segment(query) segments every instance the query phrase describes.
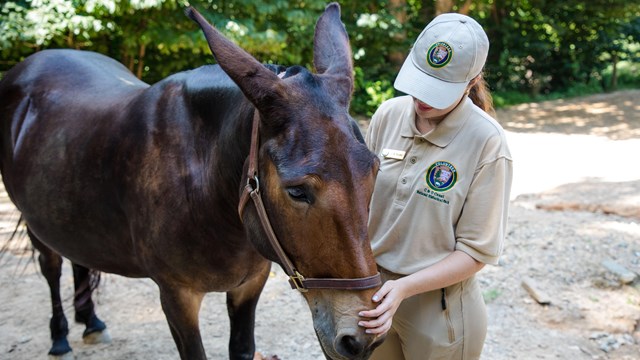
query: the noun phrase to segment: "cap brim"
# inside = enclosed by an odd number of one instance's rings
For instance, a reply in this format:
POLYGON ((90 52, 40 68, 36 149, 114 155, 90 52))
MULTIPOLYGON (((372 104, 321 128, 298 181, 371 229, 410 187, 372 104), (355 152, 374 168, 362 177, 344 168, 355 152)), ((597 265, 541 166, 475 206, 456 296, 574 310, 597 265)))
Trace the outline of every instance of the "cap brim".
POLYGON ((456 83, 443 81, 425 73, 415 66, 410 58, 407 58, 404 63, 394 83, 394 87, 398 90, 414 97, 434 108, 439 109, 445 109, 453 105, 455 101, 461 98, 469 82, 456 83))

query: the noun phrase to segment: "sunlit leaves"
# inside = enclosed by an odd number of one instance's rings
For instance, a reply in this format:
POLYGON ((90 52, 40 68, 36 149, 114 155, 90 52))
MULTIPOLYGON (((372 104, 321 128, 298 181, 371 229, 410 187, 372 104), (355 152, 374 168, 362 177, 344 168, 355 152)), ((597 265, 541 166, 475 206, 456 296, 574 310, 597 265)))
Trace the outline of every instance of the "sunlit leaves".
MULTIPOLYGON (((450 11, 467 11, 483 25, 490 38, 491 46, 485 74, 493 89, 531 93, 555 91, 576 83, 600 81, 606 69, 618 60, 633 64, 640 62, 640 2, 624 0, 568 0, 564 1, 530 0, 449 0, 445 1, 399 0, 378 1, 368 0, 341 0, 342 20, 349 34, 353 51, 356 85, 351 109, 362 114, 370 113, 383 100, 394 94, 392 85, 398 70, 413 41, 444 3, 451 5, 450 11)), ((262 62, 288 65, 299 64, 312 69, 314 26, 328 0, 291 1, 287 0, 14 0, 0 2, 0 74, 32 53, 41 49, 65 47, 98 51, 117 59, 148 82, 154 82, 174 72, 192 68, 215 61, 199 28, 183 14, 184 6, 189 3, 198 9, 212 24, 262 62)))

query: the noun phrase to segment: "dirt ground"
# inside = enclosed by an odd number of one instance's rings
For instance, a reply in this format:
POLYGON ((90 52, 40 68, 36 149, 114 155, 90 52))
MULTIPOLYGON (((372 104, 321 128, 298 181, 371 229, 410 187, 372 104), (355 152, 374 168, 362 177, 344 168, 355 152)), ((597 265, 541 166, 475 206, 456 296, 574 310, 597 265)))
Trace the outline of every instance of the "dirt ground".
MULTIPOLYGON (((479 275, 488 307, 489 328, 483 360, 529 359, 640 359, 640 280, 624 284, 618 275, 602 263, 608 261, 640 275, 640 110, 640 89, 574 99, 522 105, 498 111, 497 118, 507 130, 515 168, 509 228, 504 254, 498 266, 486 266, 479 275), (535 285, 538 294, 547 298, 550 304, 540 305, 522 285, 525 279, 535 285)), ((157 289, 151 281, 104 274, 102 285, 96 295, 98 315, 107 322, 112 338, 111 344, 85 345, 81 339, 83 327, 71 323, 69 338, 77 359, 133 359, 148 360, 177 359, 178 355, 159 304, 157 289)), ((19 244, 13 244, 0 261, 0 359, 44 359, 50 345, 48 325, 50 310, 48 288, 35 263, 19 244)), ((289 289, 281 270, 275 266, 258 306, 256 337, 258 350, 265 354, 276 354, 283 360, 318 360, 323 358, 313 332, 309 310, 300 295, 289 289)), ((228 323, 223 293, 205 297, 200 319, 205 348, 210 359, 227 359, 228 323)), ((14 227, 17 214, 3 193, 0 207, 0 248, 14 227)), ((67 315, 72 320, 72 282, 70 266, 65 263, 62 281, 67 315)))

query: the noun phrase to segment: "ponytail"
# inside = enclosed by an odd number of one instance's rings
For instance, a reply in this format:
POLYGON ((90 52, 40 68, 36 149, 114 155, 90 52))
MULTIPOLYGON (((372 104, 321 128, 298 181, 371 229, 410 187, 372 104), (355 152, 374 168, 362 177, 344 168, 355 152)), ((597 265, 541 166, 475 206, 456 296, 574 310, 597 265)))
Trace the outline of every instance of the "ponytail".
POLYGON ((468 96, 472 100, 474 104, 483 110, 490 115, 495 117, 495 111, 493 105, 493 100, 488 86, 481 72, 476 78, 477 79, 475 83, 469 90, 468 96))

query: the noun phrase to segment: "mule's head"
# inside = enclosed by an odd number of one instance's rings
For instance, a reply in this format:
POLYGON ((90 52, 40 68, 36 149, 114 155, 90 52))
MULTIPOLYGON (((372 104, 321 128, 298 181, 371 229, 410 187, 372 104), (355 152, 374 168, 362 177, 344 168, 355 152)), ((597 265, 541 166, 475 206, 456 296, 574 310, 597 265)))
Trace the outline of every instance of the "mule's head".
MULTIPOLYGON (((203 28, 211 49, 219 64, 236 83, 261 114, 259 151, 260 191, 273 228, 285 252, 299 272, 307 278, 351 279, 367 277, 378 273, 368 239, 367 226, 370 200, 379 163, 376 156, 368 150, 355 123, 347 113, 353 88, 353 70, 349 40, 340 18, 340 10, 338 4, 330 4, 317 22, 314 43, 315 74, 299 66, 289 68, 282 78, 267 69, 251 56, 221 35, 193 10, 189 14, 203 28)), ((358 290, 312 289, 303 293, 310 307, 316 332, 326 356, 331 359, 366 359, 381 339, 366 334, 357 324, 359 311, 375 307, 370 299, 376 289, 358 290)), ((254 207, 249 204, 243 214, 243 222, 255 245, 265 257, 280 263, 266 237, 254 207)))

